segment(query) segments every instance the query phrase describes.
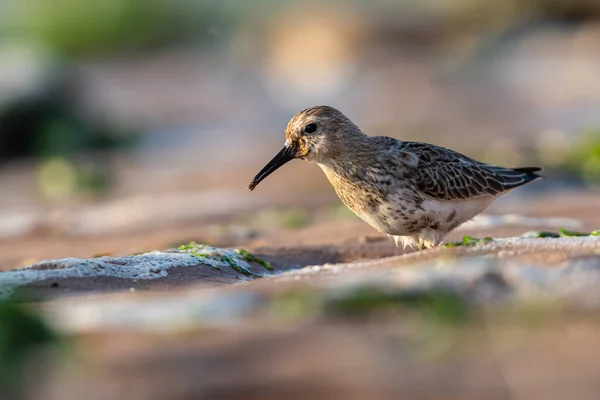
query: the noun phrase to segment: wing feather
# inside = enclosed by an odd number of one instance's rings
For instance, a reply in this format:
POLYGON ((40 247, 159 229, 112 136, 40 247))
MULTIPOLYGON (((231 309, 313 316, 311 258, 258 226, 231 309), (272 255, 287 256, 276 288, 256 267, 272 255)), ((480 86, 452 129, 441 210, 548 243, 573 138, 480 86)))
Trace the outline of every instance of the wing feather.
POLYGON ((392 151, 401 151, 414 155, 418 161, 414 167, 413 176, 415 185, 424 196, 435 199, 446 200, 461 200, 498 194, 516 188, 540 177, 537 173, 540 168, 506 168, 483 163, 446 148, 424 143, 414 142, 399 142, 400 144, 392 151))

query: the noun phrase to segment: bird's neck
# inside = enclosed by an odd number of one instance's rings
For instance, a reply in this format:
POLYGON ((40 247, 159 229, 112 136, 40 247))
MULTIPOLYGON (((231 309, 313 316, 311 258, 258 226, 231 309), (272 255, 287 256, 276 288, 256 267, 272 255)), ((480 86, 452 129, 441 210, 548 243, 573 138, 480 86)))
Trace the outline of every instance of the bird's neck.
POLYGON ((349 180, 355 180, 365 174, 369 165, 371 165, 376 156, 378 148, 372 142, 370 137, 361 133, 345 143, 340 143, 336 148, 335 153, 328 157, 323 157, 316 162, 323 170, 330 180, 334 176, 349 180))

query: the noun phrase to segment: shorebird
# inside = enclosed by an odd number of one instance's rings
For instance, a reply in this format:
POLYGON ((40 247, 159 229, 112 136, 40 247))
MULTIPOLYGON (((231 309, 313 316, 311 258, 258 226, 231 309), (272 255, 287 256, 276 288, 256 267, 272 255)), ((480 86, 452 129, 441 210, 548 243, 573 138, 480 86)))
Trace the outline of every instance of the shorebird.
POLYGON ((289 122, 285 132, 286 140, 283 148, 256 176, 247 187, 252 191, 260 182, 277 169, 293 159, 299 159, 316 163, 324 172, 342 202, 360 218, 379 231, 387 234, 399 245, 423 249, 440 245, 448 233, 481 212, 500 196, 540 177, 537 173, 541 168, 507 168, 483 163, 446 148, 426 143, 405 141, 383 136, 367 136, 343 113, 329 106, 315 106, 297 113, 289 122))

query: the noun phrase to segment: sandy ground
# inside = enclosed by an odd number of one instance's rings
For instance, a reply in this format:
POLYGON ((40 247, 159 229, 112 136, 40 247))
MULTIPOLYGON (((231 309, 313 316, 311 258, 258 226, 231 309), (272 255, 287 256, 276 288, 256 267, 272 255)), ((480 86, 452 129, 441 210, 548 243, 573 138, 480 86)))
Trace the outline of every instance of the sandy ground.
MULTIPOLYGON (((323 398, 530 399, 597 398, 600 373, 597 311, 600 303, 600 237, 524 238, 510 239, 532 230, 558 232, 562 227, 585 232, 600 228, 598 193, 565 194, 527 197, 499 202, 488 215, 452 234, 448 241, 459 241, 464 234, 480 238, 491 235, 495 240, 470 246, 411 252, 397 248, 385 237, 333 205, 306 204, 307 212, 290 220, 289 208, 299 206, 282 200, 279 211, 245 210, 216 218, 199 217, 154 227, 101 234, 68 235, 45 231, 2 241, 0 262, 7 269, 43 260, 78 257, 82 260, 42 262, 24 272, 38 274, 16 293, 34 301, 52 325, 69 340, 71 351, 51 357, 48 368, 29 386, 31 399, 74 399, 323 398), (172 265, 174 254, 161 252, 122 258, 115 257, 171 248, 191 240, 224 248, 244 248, 273 265, 271 272, 251 260, 247 265, 250 275, 222 263, 217 270, 195 256, 176 254, 178 262, 172 265), (79 277, 72 274, 85 269, 98 273, 79 277), (125 269, 138 275, 128 277, 120 275, 125 269)), ((0 273, 0 282, 14 282, 12 272, 0 273)))

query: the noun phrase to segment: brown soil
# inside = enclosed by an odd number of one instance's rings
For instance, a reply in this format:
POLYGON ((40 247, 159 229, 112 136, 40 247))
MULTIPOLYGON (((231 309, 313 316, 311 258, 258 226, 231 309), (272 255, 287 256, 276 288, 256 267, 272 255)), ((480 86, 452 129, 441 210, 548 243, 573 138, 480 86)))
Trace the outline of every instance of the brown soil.
MULTIPOLYGON (((328 315, 311 317, 272 313, 271 306, 259 307, 258 312, 224 324, 198 323, 188 328, 162 332, 142 328, 107 329, 71 333, 74 356, 59 358, 43 383, 35 384, 33 398, 56 399, 103 399, 180 399, 219 398, 252 399, 286 398, 385 399, 407 398, 448 399, 517 398, 528 399, 597 398, 600 383, 598 324, 592 312, 559 305, 540 315, 498 310, 493 306, 481 308, 466 324, 439 323, 411 313, 360 316, 328 315)), ((576 260, 598 260, 598 249, 571 247, 536 247, 535 241, 520 247, 438 249, 406 255, 386 238, 355 218, 315 218, 323 214, 319 208, 312 208, 310 222, 301 228, 251 226, 252 235, 235 236, 234 230, 241 216, 229 215, 219 221, 189 220, 149 229, 83 237, 62 236, 49 233, 10 239, 0 244, 0 265, 10 268, 37 260, 70 257, 90 257, 97 254, 125 255, 155 249, 164 249, 193 240, 219 246, 246 248, 273 264, 276 272, 314 265, 376 260, 369 264, 348 267, 343 276, 361 276, 359 272, 411 268, 415 262, 487 254, 508 262, 512 260, 557 267, 576 260)), ((156 281, 135 281, 104 277, 40 282, 28 288, 29 293, 50 300, 41 304, 47 311, 95 302, 127 308, 128 301, 166 302, 179 297, 186 298, 245 293, 263 299, 301 290, 312 292, 327 291, 327 283, 339 280, 341 273, 287 274, 240 284, 239 272, 183 267, 156 281)), ((492 212, 516 212, 530 216, 574 218, 583 221, 582 231, 600 228, 597 194, 576 197, 536 198, 530 202, 499 204, 492 212)), ((452 234, 448 241, 459 240, 463 235, 503 237, 519 235, 534 228, 523 226, 466 229, 452 234)), ((260 272, 262 267, 254 264, 253 271, 260 272)))

